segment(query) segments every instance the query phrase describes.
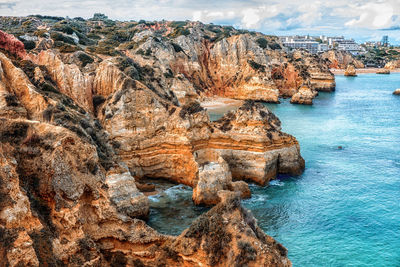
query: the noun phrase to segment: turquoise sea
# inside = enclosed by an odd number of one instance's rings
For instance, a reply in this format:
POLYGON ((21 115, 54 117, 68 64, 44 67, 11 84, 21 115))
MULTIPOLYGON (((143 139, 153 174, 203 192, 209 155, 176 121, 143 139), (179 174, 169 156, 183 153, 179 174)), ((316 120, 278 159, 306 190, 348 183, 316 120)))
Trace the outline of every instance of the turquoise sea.
MULTIPOLYGON (((388 75, 364 74, 354 77, 336 76, 337 88, 335 93, 321 93, 314 101, 314 106, 291 105, 288 100, 283 100, 281 104, 270 104, 266 105, 281 119, 284 131, 293 135, 299 140, 302 154, 306 162, 306 170, 300 177, 281 176, 267 187, 251 185, 252 199, 242 201, 244 205, 253 212, 263 230, 280 242, 288 249, 290 259, 295 266, 400 266, 400 96, 395 96, 391 93, 400 86, 400 74, 395 73, 388 75)), ((174 186, 161 195, 151 197, 152 204, 150 225, 164 233, 177 234, 189 225, 191 220, 205 210, 191 205, 191 191, 188 187, 174 186), (177 217, 171 216, 171 203, 175 209, 172 213, 177 217)), ((220 115, 214 114, 213 119, 220 115)))

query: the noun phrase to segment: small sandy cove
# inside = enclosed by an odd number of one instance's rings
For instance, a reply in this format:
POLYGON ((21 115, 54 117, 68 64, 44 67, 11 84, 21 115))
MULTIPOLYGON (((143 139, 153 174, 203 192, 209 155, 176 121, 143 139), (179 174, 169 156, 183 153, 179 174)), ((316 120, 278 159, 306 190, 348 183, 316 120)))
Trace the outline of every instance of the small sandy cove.
POLYGON ((217 110, 222 109, 228 107, 238 107, 242 105, 243 103, 243 101, 234 99, 219 97, 207 97, 201 102, 201 106, 206 109, 209 110, 217 110))
MULTIPOLYGON (((356 74, 377 73, 376 72, 380 69, 378 68, 358 68, 360 69, 356 69, 356 74)), ((340 75, 344 74, 345 70, 343 69, 330 69, 332 73, 336 75, 340 75)), ((390 72, 400 72, 400 69, 390 69, 390 72)))

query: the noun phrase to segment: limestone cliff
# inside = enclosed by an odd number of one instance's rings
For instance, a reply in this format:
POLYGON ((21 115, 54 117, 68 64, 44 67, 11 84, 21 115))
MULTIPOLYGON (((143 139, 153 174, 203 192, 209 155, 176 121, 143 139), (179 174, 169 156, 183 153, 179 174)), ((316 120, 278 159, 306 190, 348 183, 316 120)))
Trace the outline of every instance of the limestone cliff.
POLYGON ((323 53, 321 57, 329 62, 329 68, 338 69, 346 69, 348 65, 352 65, 356 68, 364 68, 364 64, 360 61, 358 60, 351 54, 349 52, 336 50, 330 50, 328 51, 323 53))
MULTIPOLYGON (((136 187, 134 178, 126 165, 115 152, 120 145, 103 128, 100 121, 75 103, 73 99, 61 93, 62 89, 52 78, 47 69, 29 60, 22 60, 0 53, 1 78, 0 95, 0 251, 1 264, 8 266, 153 266, 157 265, 182 266, 226 266, 231 264, 254 266, 264 265, 291 266, 285 248, 263 233, 250 213, 240 206, 240 193, 244 197, 249 190, 240 182, 226 181, 228 186, 211 194, 211 198, 218 198, 219 204, 194 222, 190 228, 177 237, 159 234, 142 220, 150 214, 148 200, 136 187), (239 191, 237 195, 230 191, 239 191)), ((141 90, 148 91, 149 102, 169 103, 144 86, 141 90)), ((193 115, 191 110, 175 107, 182 117, 193 115)), ((141 89, 128 86, 126 81, 121 89, 136 92, 141 89)), ((202 170, 202 180, 208 180, 207 172, 202 170)), ((161 122, 148 117, 154 126, 161 122)), ((228 166, 223 159, 219 157, 221 166, 228 166)), ((192 124, 201 127, 201 120, 192 124)), ((212 157, 197 155, 204 160, 212 157)), ((229 175, 229 170, 224 169, 224 174, 229 175)))
POLYGON ((317 91, 334 87, 328 67, 321 67, 319 59, 304 52, 288 56, 282 52, 276 38, 197 23, 174 26, 170 23, 114 23, 102 21, 44 21, 36 17, 28 20, 33 25, 27 33, 34 44, 27 51, 15 49, 14 38, 7 38, 0 53, 0 186, 0 256, 11 266, 25 265, 112 266, 119 264, 133 266, 175 265, 192 266, 215 266, 246 265, 290 266, 285 249, 261 231, 253 217, 239 205, 239 199, 251 196, 246 180, 264 185, 281 173, 299 176, 305 167, 297 139, 281 131, 279 119, 262 104, 247 100, 236 112, 229 113, 216 122, 211 122, 206 112, 197 101, 204 96, 218 95, 277 102, 279 96, 294 96, 308 88, 313 97, 317 91), (195 204, 216 206, 197 220, 178 237, 161 235, 141 221, 149 216, 148 198, 138 190, 136 183, 143 177, 167 179, 193 187, 193 200, 195 204))
POLYGON ((394 60, 387 62, 384 67, 386 69, 393 70, 399 68, 400 68, 400 60, 394 60))

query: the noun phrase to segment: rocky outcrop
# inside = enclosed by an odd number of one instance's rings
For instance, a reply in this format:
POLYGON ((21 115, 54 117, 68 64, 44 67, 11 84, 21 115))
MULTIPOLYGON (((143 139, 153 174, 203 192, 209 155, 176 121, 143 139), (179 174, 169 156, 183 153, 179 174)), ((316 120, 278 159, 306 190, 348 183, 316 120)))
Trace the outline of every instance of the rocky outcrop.
POLYGON ((26 52, 24 48, 24 44, 12 35, 4 32, 0 30, 0 48, 5 50, 12 54, 17 56, 18 57, 23 58, 26 56, 26 52))
POLYGON ((399 68, 400 68, 400 60, 394 60, 387 62, 384 67, 386 69, 393 70, 399 68))
POLYGON ((191 103, 180 108, 172 105, 159 97, 141 83, 132 81, 131 86, 118 91, 108 100, 104 104, 99 115, 101 120, 114 142, 119 144, 117 150, 119 155, 137 177, 165 178, 194 187, 196 186, 200 165, 206 161, 213 162, 218 165, 218 157, 211 159, 202 159, 210 153, 203 153, 203 149, 218 151, 223 159, 228 163, 234 179, 245 179, 254 181, 264 185, 278 173, 300 174, 304 166, 304 162, 300 155, 297 141, 292 137, 281 132, 279 120, 266 108, 260 104, 248 102, 235 113, 229 113, 217 122, 210 123, 207 114, 198 103, 191 103))
MULTIPOLYGON (((38 65, 31 61, 10 60, 6 55, 0 54, 1 69, 0 104, 2 108, 0 118, 0 251, 1 263, 10 266, 114 266, 118 265, 133 266, 215 266, 240 265, 257 266, 261 265, 290 266, 286 249, 270 237, 264 234, 251 214, 240 206, 240 194, 244 196, 250 193, 246 184, 229 180, 229 161, 224 159, 225 154, 204 144, 200 137, 213 135, 211 128, 217 130, 208 120, 207 115, 196 106, 177 107, 139 82, 126 77, 120 88, 99 107, 100 121, 75 103, 73 99, 62 93, 61 86, 53 79, 45 65, 38 65), (210 195, 218 197, 218 204, 207 213, 203 215, 178 237, 167 236, 158 233, 141 220, 149 215, 148 199, 137 189, 132 172, 140 168, 128 168, 116 153, 122 146, 102 128, 101 122, 112 128, 106 121, 119 114, 125 115, 123 105, 134 106, 145 99, 149 100, 128 118, 120 117, 121 123, 134 122, 136 138, 144 142, 148 139, 153 142, 151 134, 164 132, 165 136, 176 136, 176 144, 187 139, 192 148, 187 155, 197 168, 203 163, 199 175, 204 183, 213 185, 212 180, 207 181, 207 175, 219 173, 211 171, 215 165, 205 160, 213 160, 217 163, 216 170, 222 170, 220 180, 228 183, 210 195), (157 119, 157 112, 163 112, 170 116, 177 116, 175 121, 162 121, 157 119), (145 116, 141 117, 140 108, 152 102, 145 116), (174 124, 170 133, 161 128, 165 124, 174 124), (132 96, 136 96, 137 102, 128 101, 132 96)), ((252 134, 279 128, 277 120, 267 113, 263 122, 252 121, 242 115, 243 123, 258 124, 252 134)), ((291 168, 286 156, 277 170, 285 172, 291 168)), ((160 170, 164 169, 163 162, 151 161, 151 150, 147 150, 149 164, 158 164, 160 170)), ((268 110, 251 106, 256 118, 268 110)), ((271 143, 274 149, 286 142, 277 137, 271 143)), ((162 146, 156 153, 164 153, 174 147, 162 146)), ((248 149, 260 150, 260 144, 250 144, 248 149)), ((296 146, 295 138, 284 135, 289 140, 296 146)), ((280 134, 273 131, 271 138, 280 134)), ((239 131, 239 125, 234 125, 235 131, 239 131)), ((206 192, 201 198, 208 199, 206 192)), ((237 143, 243 149, 245 144, 237 143)), ((284 152, 272 150, 275 154, 284 152)), ((263 143, 266 139, 258 138, 263 143)), ((178 145, 175 151, 181 150, 178 145)))
POLYGON ((357 76, 355 67, 353 66, 355 65, 348 65, 345 71, 344 75, 347 76, 357 76))
POLYGON ((398 89, 397 89, 392 93, 395 95, 400 95, 400 88, 398 89))
POLYGON ((125 53, 142 66, 156 66, 154 76, 166 76, 160 79, 162 84, 173 84, 171 89, 177 96, 180 103, 187 103, 186 96, 192 101, 195 95, 208 97, 217 96, 246 100, 257 100, 268 102, 279 103, 279 97, 292 97, 304 82, 310 83, 312 90, 333 91, 335 87, 334 77, 327 67, 325 63, 318 58, 306 52, 295 52, 299 55, 288 55, 281 50, 281 46, 276 38, 259 34, 240 34, 234 30, 225 37, 218 41, 210 41, 210 35, 216 35, 203 24, 190 21, 186 26, 192 33, 187 35, 181 35, 166 42, 159 41, 163 33, 155 31, 146 31, 147 39, 140 39, 139 45, 125 53), (189 83, 193 85, 193 89, 189 86, 182 86, 189 83), (177 77, 181 82, 175 82, 177 77))
POLYGON ((377 70, 376 74, 390 74, 390 70, 385 68, 381 68, 377 70))
POLYGON ((300 175, 305 167, 297 139, 281 131, 280 120, 262 104, 247 99, 278 102, 280 96, 293 97, 304 104, 316 95, 317 90, 331 90, 334 86, 333 76, 317 57, 305 52, 285 54, 276 37, 194 22, 126 23, 115 22, 114 28, 104 21, 67 20, 60 22, 50 17, 44 22, 39 18, 25 18, 23 24, 32 26, 25 39, 33 43, 27 56, 19 59, 16 50, 9 49, 0 54, 0 186, 0 256, 10 266, 30 265, 105 266, 125 265, 132 266, 216 266, 245 265, 290 266, 286 249, 261 231, 252 215, 240 206, 240 199, 251 196, 247 181, 265 185, 279 174, 300 175), (139 190, 141 178, 161 178, 192 186, 195 205, 217 205, 197 220, 177 238, 159 234, 142 220, 149 216, 148 198, 139 190), (214 95, 246 99, 241 107, 213 123, 197 100, 214 95))
POLYGON ((178 254, 178 259, 182 258, 185 261, 180 261, 175 265, 180 265, 185 263, 189 266, 222 266, 291 266, 290 261, 286 258, 287 252, 285 248, 270 237, 266 236, 259 227, 256 221, 249 211, 243 209, 240 205, 239 197, 228 191, 222 191, 218 194, 222 202, 206 213, 202 215, 194 221, 192 225, 186 230, 175 240, 171 243, 170 248, 178 254))
POLYGON ((348 52, 344 51, 334 50, 330 50, 326 52, 324 52, 321 56, 321 58, 324 59, 328 60, 329 64, 329 68, 336 69, 346 69, 348 65, 354 65, 356 69, 357 68, 364 68, 364 64, 360 61, 354 58, 354 56, 348 52))
POLYGON ((294 137, 282 132, 281 133, 280 121, 274 114, 261 104, 248 101, 235 112, 231 112, 227 114, 219 120, 213 123, 214 130, 208 143, 208 146, 215 149, 220 152, 222 157, 228 162, 233 178, 237 180, 242 179, 258 183, 264 185, 270 180, 275 178, 278 173, 285 173, 293 175, 297 175, 301 174, 304 168, 304 161, 299 152, 299 146, 297 141, 294 137))
POLYGON ((316 91, 331 92, 335 90, 336 85, 334 76, 331 72, 326 64, 320 57, 316 55, 312 55, 304 51, 297 51, 293 53, 293 58, 297 67, 297 68, 301 70, 301 74, 304 78, 304 84, 307 84, 311 90, 316 91))
POLYGON ((291 101, 292 104, 296 104, 311 105, 313 100, 317 94, 317 92, 313 91, 307 86, 302 86, 296 94, 292 96, 291 101))

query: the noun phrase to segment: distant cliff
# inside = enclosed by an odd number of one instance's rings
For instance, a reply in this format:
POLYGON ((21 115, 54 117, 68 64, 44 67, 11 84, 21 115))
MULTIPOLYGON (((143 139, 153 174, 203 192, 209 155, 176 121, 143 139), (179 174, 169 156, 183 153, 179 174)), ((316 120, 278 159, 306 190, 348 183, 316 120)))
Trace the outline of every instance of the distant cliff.
POLYGON ((353 55, 348 52, 335 50, 329 50, 331 51, 324 52, 321 56, 321 58, 327 60, 329 64, 329 68, 338 69, 345 69, 350 65, 354 66, 356 68, 364 68, 364 65, 362 61, 356 59, 353 55))
POLYGON ((125 61, 131 59, 140 67, 149 71, 142 73, 128 73, 148 86, 161 94, 168 88, 171 92, 170 99, 181 104, 207 96, 220 96, 241 99, 258 100, 277 103, 280 97, 292 97, 303 86, 307 86, 314 91, 332 91, 335 87, 334 77, 327 67, 326 62, 319 57, 303 51, 300 55, 283 53, 282 46, 277 37, 226 27, 195 22, 118 22, 107 20, 62 20, 52 17, 39 17, 17 18, 8 17, 0 20, 0 25, 10 33, 16 33, 21 40, 34 54, 49 47, 68 57, 83 59, 83 63, 76 62, 84 68, 90 59, 122 58, 121 70, 125 71, 125 61))

